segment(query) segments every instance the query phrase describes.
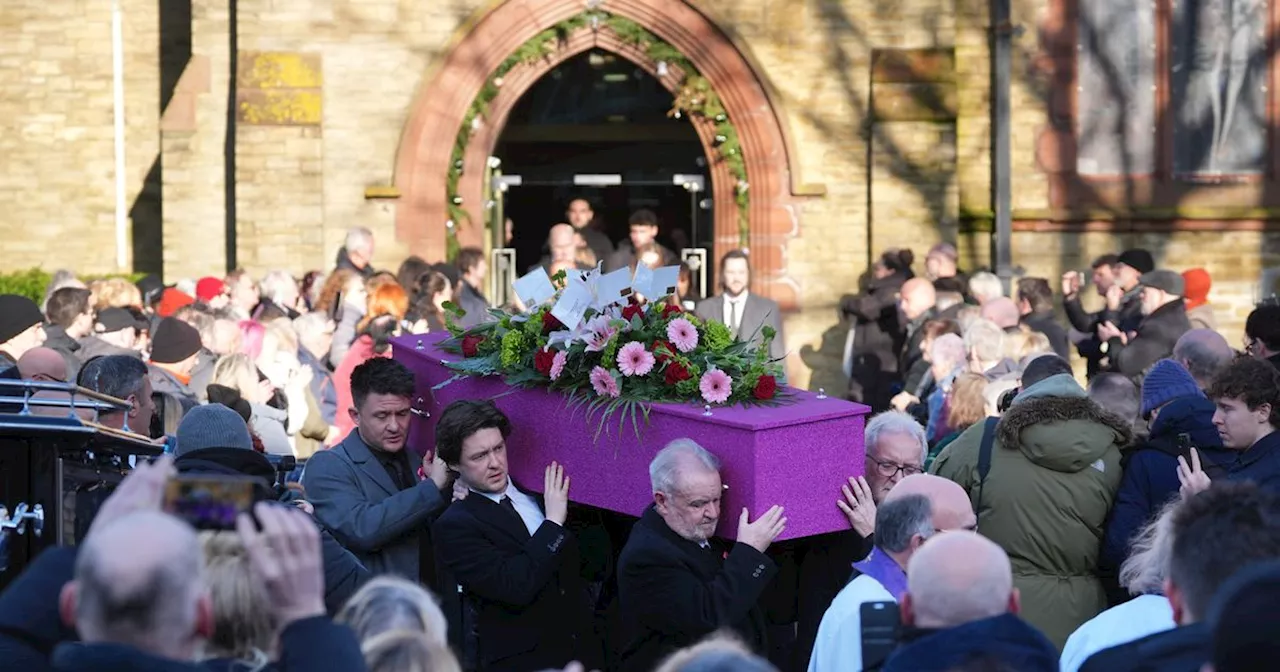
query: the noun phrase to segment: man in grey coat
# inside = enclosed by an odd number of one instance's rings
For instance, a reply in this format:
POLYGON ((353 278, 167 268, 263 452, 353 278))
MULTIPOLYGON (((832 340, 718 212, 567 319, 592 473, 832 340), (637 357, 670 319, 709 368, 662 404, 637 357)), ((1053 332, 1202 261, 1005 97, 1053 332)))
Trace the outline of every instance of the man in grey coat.
POLYGON ((778 361, 786 356, 779 305, 775 301, 749 293, 750 268, 747 253, 734 249, 723 256, 720 266, 722 293, 699 302, 695 309, 696 316, 704 320, 718 321, 726 325, 736 337, 758 346, 763 342, 763 326, 773 327, 776 334, 769 347, 770 358, 778 361))
POLYGON ((314 507, 316 518, 375 575, 393 574, 417 581, 431 578, 421 574, 424 560, 429 572, 433 558, 424 547, 430 523, 443 511, 449 500, 441 492, 449 485, 446 465, 431 452, 421 463, 430 478, 420 480, 417 473, 418 460, 405 449, 410 417, 410 399, 414 392, 414 374, 402 364, 388 358, 373 358, 353 370, 351 380, 354 408, 339 410, 349 412, 357 427, 341 444, 311 457, 301 478, 308 500, 314 507))
POLYGON ((461 280, 457 285, 455 302, 466 314, 456 321, 461 328, 468 329, 491 319, 489 313, 490 303, 481 290, 485 283, 488 267, 483 251, 477 248, 463 248, 457 256, 456 261, 461 280))

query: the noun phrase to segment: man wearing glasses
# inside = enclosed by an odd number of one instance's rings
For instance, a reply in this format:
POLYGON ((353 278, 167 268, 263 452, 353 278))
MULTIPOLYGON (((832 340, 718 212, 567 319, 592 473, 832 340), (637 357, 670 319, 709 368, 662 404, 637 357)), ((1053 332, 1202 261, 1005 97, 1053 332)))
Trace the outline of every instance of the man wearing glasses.
POLYGON ((918 474, 903 478, 900 463, 886 479, 895 483, 877 510, 875 547, 866 559, 854 564, 853 579, 837 595, 822 619, 808 667, 808 672, 835 672, 849 670, 876 669, 883 660, 863 660, 862 621, 863 604, 882 602, 898 602, 907 589, 906 569, 911 559, 927 540, 940 531, 973 530, 976 526, 976 518, 966 492, 953 482, 935 476, 918 474))
POLYGON ((865 457, 863 476, 850 479, 843 489, 843 501, 836 502, 850 523, 852 530, 809 538, 800 553, 797 582, 797 639, 795 658, 796 667, 804 667, 809 663, 821 621, 835 598, 849 582, 853 564, 867 558, 876 542, 877 507, 903 478, 922 473, 927 450, 925 430, 910 414, 889 410, 868 421, 864 435, 865 457))

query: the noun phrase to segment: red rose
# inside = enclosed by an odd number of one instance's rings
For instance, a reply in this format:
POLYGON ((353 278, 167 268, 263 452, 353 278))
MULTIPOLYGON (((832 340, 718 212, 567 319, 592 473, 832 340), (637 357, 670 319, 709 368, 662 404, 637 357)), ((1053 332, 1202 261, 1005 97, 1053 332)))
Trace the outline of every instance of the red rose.
POLYGON ((768 400, 773 398, 776 394, 777 384, 776 380, 773 376, 767 375, 763 375, 758 380, 753 391, 754 398, 761 400, 768 400))
POLYGON ((564 329, 564 325, 549 311, 542 313, 542 332, 544 335, 549 334, 554 331, 559 331, 564 329))
POLYGON ((683 313, 684 311, 679 305, 668 303, 663 307, 662 316, 665 319, 673 315, 678 315, 683 313))
POLYGON ((629 304, 622 309, 622 318, 629 323, 634 317, 643 317, 643 307, 637 304, 629 304))
POLYGON ((545 376, 550 376, 556 353, 554 351, 544 348, 536 351, 534 361, 535 369, 541 374, 545 376))
POLYGON ((485 336, 473 335, 463 338, 461 346, 463 355, 467 357, 473 357, 477 355, 480 344, 485 340, 485 336))
POLYGON ((678 361, 674 361, 669 364, 665 370, 664 381, 667 385, 675 385, 680 382, 691 378, 692 376, 686 367, 678 361))
POLYGON ((661 340, 655 341, 652 349, 656 360, 660 363, 664 363, 669 360, 676 351, 675 347, 668 341, 661 340))

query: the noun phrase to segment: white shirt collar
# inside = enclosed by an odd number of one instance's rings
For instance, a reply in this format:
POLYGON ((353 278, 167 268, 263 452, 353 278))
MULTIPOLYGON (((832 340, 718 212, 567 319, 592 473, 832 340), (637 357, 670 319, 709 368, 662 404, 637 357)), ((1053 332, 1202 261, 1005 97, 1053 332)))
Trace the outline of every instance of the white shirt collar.
POLYGON ((495 502, 500 502, 503 497, 511 497, 514 486, 509 476, 508 478, 507 485, 503 491, 496 493, 484 492, 471 488, 471 491, 490 499, 495 502))
POLYGON ((745 303, 749 295, 749 291, 744 291, 736 297, 732 297, 726 294, 725 293, 724 298, 727 303, 740 304, 745 303))

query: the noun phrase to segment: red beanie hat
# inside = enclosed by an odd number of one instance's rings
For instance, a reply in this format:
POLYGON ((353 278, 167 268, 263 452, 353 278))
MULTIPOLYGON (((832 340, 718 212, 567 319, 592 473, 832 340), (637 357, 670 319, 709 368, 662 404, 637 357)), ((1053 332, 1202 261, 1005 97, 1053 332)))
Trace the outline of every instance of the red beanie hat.
POLYGON ((202 302, 207 303, 222 294, 226 289, 224 280, 214 277, 204 277, 199 280, 196 285, 196 298, 202 302))
POLYGON ((1185 286, 1184 297, 1188 310, 1205 304, 1211 288, 1211 278, 1208 272, 1202 268, 1194 268, 1186 271, 1182 274, 1185 286))
POLYGON ((194 298, 174 288, 166 288, 163 292, 159 303, 156 310, 157 315, 161 317, 169 317, 178 310, 183 307, 194 303, 194 298))

